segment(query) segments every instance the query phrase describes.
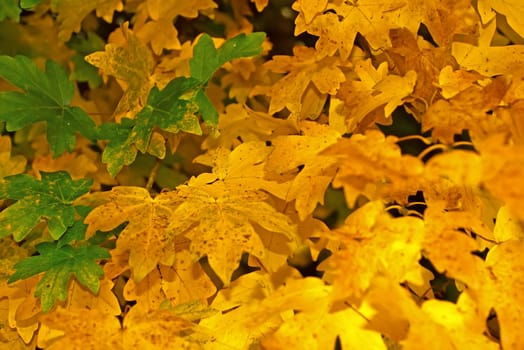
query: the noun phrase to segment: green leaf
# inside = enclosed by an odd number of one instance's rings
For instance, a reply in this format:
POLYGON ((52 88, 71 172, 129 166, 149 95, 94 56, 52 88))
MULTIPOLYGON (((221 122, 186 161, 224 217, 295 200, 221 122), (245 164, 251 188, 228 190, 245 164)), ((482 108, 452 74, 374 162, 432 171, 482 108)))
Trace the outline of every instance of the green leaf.
POLYGON ((6 177, 0 184, 0 198, 17 200, 17 202, 0 212, 0 239, 11 234, 16 241, 22 241, 39 222, 41 218, 46 218, 49 231, 53 239, 58 239, 63 235, 67 228, 73 225, 75 216, 75 210, 72 204, 75 199, 88 192, 93 179, 85 179, 74 181, 66 171, 51 173, 41 172, 42 180, 40 181, 26 174, 20 174, 6 177))
POLYGON ((110 140, 110 141, 105 148, 102 157, 102 162, 106 164, 108 172, 114 177, 121 169, 125 165, 129 165, 134 162, 137 154, 137 148, 130 142, 130 137, 132 129, 135 124, 135 121, 127 118, 123 118, 121 123, 106 123, 102 124, 99 130, 99 139, 110 140))
POLYGON ((32 8, 36 6, 42 2, 42 0, 20 0, 20 7, 24 9, 28 9, 32 8))
POLYGON ((216 109, 203 90, 199 90, 196 94, 194 100, 198 107, 198 112, 202 115, 202 119, 208 124, 212 126, 217 126, 219 117, 218 113, 216 109))
POLYGON ((190 61, 190 72, 192 77, 197 79, 204 83, 208 81, 214 73, 217 70, 225 63, 237 58, 248 57, 260 54, 262 51, 262 43, 265 38, 265 33, 261 32, 247 34, 241 34, 233 38, 228 40, 217 50, 214 45, 211 37, 204 33, 194 48, 193 57, 190 61))
POLYGON ((199 120, 195 115, 197 108, 193 100, 195 93, 200 86, 200 82, 192 78, 179 77, 173 80, 162 90, 154 87, 150 93, 148 98, 147 105, 137 114, 136 125, 133 129, 132 138, 139 150, 145 153, 148 146, 150 137, 154 127, 157 126, 164 130, 175 133, 182 131, 199 135, 202 133, 199 124, 199 120))
POLYGON ((19 19, 21 11, 22 11, 18 5, 18 0, 1 0, 0 3, 0 21, 2 21, 7 18, 14 20, 14 21, 19 22, 19 19))
POLYGON ((57 156, 65 152, 73 150, 76 142, 75 132, 79 132, 90 140, 96 140, 96 132, 95 123, 81 108, 69 106, 74 94, 74 84, 68 80, 65 72, 57 63, 47 60, 45 72, 40 71, 32 60, 24 56, 0 56, 0 77, 23 90, 25 93, 10 91, 0 93, 0 121, 7 121, 6 130, 15 131, 39 121, 47 121, 47 138, 53 155, 57 156))
POLYGON ((114 177, 123 166, 131 164, 136 158, 137 150, 146 153, 150 142, 152 132, 155 127, 174 133, 183 131, 200 135, 202 131, 199 124, 199 119, 194 115, 198 111, 198 107, 193 100, 195 93, 200 86, 200 81, 190 78, 180 77, 173 80, 161 91, 155 86, 150 93, 146 106, 139 112, 134 120, 124 118, 121 124, 106 123, 101 126, 99 133, 99 138, 110 140, 102 156, 102 161, 107 164, 108 172, 114 177))
POLYGON ((98 68, 87 62, 83 57, 96 51, 104 51, 105 42, 94 32, 87 32, 87 36, 77 35, 73 36, 66 45, 77 52, 71 59, 74 65, 74 69, 70 76, 70 79, 82 82, 87 82, 92 90, 102 84, 102 78, 98 72, 98 68))
POLYGON ((80 216, 76 218, 76 220, 71 227, 67 228, 66 231, 60 238, 57 242, 58 248, 60 248, 74 241, 81 241, 85 239, 85 235, 87 227, 87 225, 83 222, 87 215, 93 208, 86 206, 75 206, 76 213, 80 216))
POLYGON ((77 247, 66 245, 59 247, 57 243, 53 242, 45 242, 37 245, 36 248, 40 255, 30 257, 22 260, 14 265, 15 273, 9 278, 8 283, 12 283, 18 280, 25 279, 43 272, 45 273, 36 286, 35 297, 41 297, 42 308, 44 312, 48 312, 53 306, 57 300, 61 301, 65 301, 67 294, 67 287, 72 273, 81 285, 86 287, 95 294, 99 292, 100 284, 99 280, 103 275, 103 270, 96 261, 98 259, 106 259, 111 257, 108 251, 98 246, 89 245, 77 247))

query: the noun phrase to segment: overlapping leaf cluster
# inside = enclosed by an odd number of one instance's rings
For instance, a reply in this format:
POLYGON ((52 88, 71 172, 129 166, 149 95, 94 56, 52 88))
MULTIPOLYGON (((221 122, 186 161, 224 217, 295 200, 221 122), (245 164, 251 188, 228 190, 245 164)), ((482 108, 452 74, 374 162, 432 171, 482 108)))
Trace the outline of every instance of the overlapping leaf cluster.
POLYGON ((188 348, 193 349, 400 349, 522 349, 524 265, 520 256, 524 246, 523 127, 524 73, 521 66, 524 9, 519 1, 380 1, 295 0, 288 5, 261 0, 247 1, 74 0, 6 1, 0 7, 0 32, 18 40, 0 42, 0 119, 3 135, 0 139, 0 347, 58 349, 188 348), (251 20, 293 11, 296 41, 288 55, 273 55, 270 47, 280 39, 255 31, 251 20))

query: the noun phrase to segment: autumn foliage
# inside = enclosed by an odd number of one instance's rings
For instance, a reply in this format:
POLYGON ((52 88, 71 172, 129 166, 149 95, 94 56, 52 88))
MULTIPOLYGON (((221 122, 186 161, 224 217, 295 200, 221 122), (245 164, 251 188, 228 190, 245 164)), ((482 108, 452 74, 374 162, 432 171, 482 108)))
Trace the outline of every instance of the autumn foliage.
POLYGON ((260 0, 0 0, 0 312, 0 349, 464 349, 524 349, 524 35, 524 6, 520 0, 297 0, 293 2, 260 0), (290 24, 289 33, 275 31, 276 26, 290 24))

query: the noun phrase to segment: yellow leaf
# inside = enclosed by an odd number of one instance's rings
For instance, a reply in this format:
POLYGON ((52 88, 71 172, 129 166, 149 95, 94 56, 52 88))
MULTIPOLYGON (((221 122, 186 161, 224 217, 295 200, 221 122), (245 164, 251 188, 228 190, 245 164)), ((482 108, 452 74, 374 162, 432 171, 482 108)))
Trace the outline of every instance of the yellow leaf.
MULTIPOLYGON (((389 46, 388 34, 390 29, 400 27, 406 27, 415 33, 421 20, 420 9, 413 5, 409 6, 405 1, 398 1, 394 0, 378 2, 371 0, 361 0, 357 1, 333 2, 327 4, 327 8, 319 7, 315 11, 309 10, 305 12, 301 9, 302 2, 297 2, 291 7, 300 13, 295 22, 295 36, 306 31, 311 34, 319 37, 315 47, 322 56, 332 56, 338 51, 340 56, 345 59, 351 53, 357 33, 362 34, 369 43, 372 49, 378 50, 389 46)), ((422 4, 417 4, 419 8, 422 4)))
POLYGON ((326 270, 327 278, 332 282, 334 290, 333 299, 338 300, 349 298, 357 303, 370 285, 373 278, 377 275, 383 275, 399 283, 408 281, 421 286, 424 282, 422 269, 418 263, 421 257, 422 244, 424 239, 424 225, 422 220, 414 217, 407 217, 393 218, 386 212, 383 204, 379 201, 373 201, 366 204, 347 217, 345 225, 329 234, 342 243, 339 249, 319 267, 326 270), (352 271, 351 275, 345 272, 352 271))
POLYGON ((176 253, 175 265, 171 266, 161 265, 152 271, 141 281, 137 284, 133 279, 129 279, 124 289, 124 295, 127 301, 136 301, 138 306, 143 307, 148 310, 155 310, 159 308, 162 302, 169 300, 172 305, 176 305, 191 301, 200 300, 204 300, 214 294, 216 288, 204 271, 198 262, 193 262, 187 250, 183 250, 176 253))
MULTIPOLYGON (((10 327, 8 322, 9 304, 9 299, 0 297, 0 348, 4 349, 15 350, 26 350, 35 349, 36 343, 36 339, 34 338, 27 344, 19 334, 15 328, 10 327)), ((2 292, 2 286, 0 286, 0 292, 2 292)), ((3 293, 0 295, 4 295, 3 293)))
POLYGON ((401 288, 399 284, 384 277, 378 277, 373 280, 371 288, 366 297, 366 302, 374 309, 367 318, 371 319, 367 328, 377 330, 399 344, 402 349, 412 350, 421 349, 442 349, 451 350, 471 347, 477 349, 494 350, 499 348, 497 344, 485 336, 485 316, 478 309, 475 301, 467 296, 461 296, 456 305, 446 301, 432 300, 424 302, 421 307, 415 302, 406 290, 401 288), (438 334, 437 338, 427 334, 438 334))
POLYGON ((507 206, 502 206, 499 210, 497 214, 496 221, 493 234, 495 238, 498 242, 502 242, 510 240, 515 240, 524 241, 524 229, 521 222, 513 216, 510 210, 507 206))
POLYGON ((470 348, 479 349, 494 350, 499 349, 499 345, 485 336, 486 331, 485 316, 479 308, 475 300, 467 292, 463 292, 460 296, 456 304, 447 301, 437 300, 436 299, 425 301, 422 306, 422 310, 428 315, 431 320, 445 328, 448 335, 457 349, 470 348))
POLYGON ((377 118, 374 115, 372 120, 365 120, 365 118, 380 107, 383 107, 383 111, 379 111, 383 118, 389 118, 395 108, 404 103, 404 98, 408 97, 413 91, 417 78, 417 74, 411 70, 407 72, 405 76, 389 75, 387 63, 383 63, 377 68, 373 67, 370 60, 356 62, 355 71, 360 80, 348 80, 342 84, 335 98, 336 103, 339 100, 345 102, 342 104, 338 103, 329 109, 330 121, 338 115, 344 116, 346 126, 345 133, 352 133, 356 131, 363 130, 377 118))
POLYGON ((171 192, 162 193, 152 198, 146 189, 139 187, 130 187, 120 186, 100 195, 109 202, 95 208, 85 219, 85 223, 89 225, 87 236, 99 230, 106 231, 112 230, 124 222, 129 222, 118 237, 116 250, 120 252, 130 251, 129 264, 132 270, 135 282, 139 282, 160 263, 168 266, 173 264, 175 256, 175 250, 174 235, 167 229, 174 206, 178 203, 179 199, 175 198, 171 192))
POLYGON ((415 1, 411 2, 413 7, 419 7, 424 18, 422 21, 426 26, 431 34, 431 38, 437 43, 439 47, 443 47, 447 52, 451 43, 459 36, 477 35, 478 30, 480 26, 480 22, 479 17, 471 1, 467 0, 423 0, 421 1, 415 1))
POLYGON ((118 122, 123 116, 132 117, 143 108, 147 100, 148 95, 152 85, 151 75, 153 67, 153 59, 150 51, 128 28, 127 21, 122 27, 123 42, 106 44, 105 51, 95 52, 85 57, 85 60, 97 67, 106 75, 111 75, 115 77, 124 90, 124 94, 118 104, 114 112, 114 116, 118 122))
POLYGON ((100 287, 99 292, 95 295, 87 289, 82 286, 75 280, 71 282, 68 288, 68 296, 66 300, 65 308, 71 309, 80 308, 95 309, 111 315, 117 316, 121 314, 120 306, 116 297, 112 290, 115 284, 110 280, 105 278, 100 281, 100 287))
POLYGON ((113 19, 113 15, 114 11, 122 11, 124 8, 123 4, 121 0, 95 0, 89 1, 67 0, 55 0, 51 2, 51 9, 58 14, 58 21, 60 26, 59 37, 64 42, 68 40, 73 32, 78 33, 81 29, 82 20, 93 11, 96 10, 96 15, 104 19, 106 22, 111 23, 113 19))
POLYGON ((442 47, 437 48, 404 28, 391 30, 389 35, 392 43, 392 47, 386 51, 394 71, 399 75, 405 75, 412 71, 416 71, 416 83, 412 92, 412 96, 417 98, 409 101, 414 107, 409 107, 411 111, 415 107, 418 114, 423 113, 427 110, 427 105, 432 103, 438 90, 436 84, 439 73, 444 66, 448 65, 458 68, 457 63, 448 48, 442 47), (420 107, 417 105, 418 99, 422 99, 420 107))
POLYGON ((305 24, 310 24, 314 17, 323 12, 328 4, 327 0, 298 0, 292 5, 295 10, 299 9, 300 15, 304 17, 305 24))
POLYGON ((492 134, 491 136, 483 140, 478 147, 481 153, 483 172, 482 177, 483 183, 488 191, 501 200, 506 204, 511 213, 519 220, 524 220, 524 187, 521 180, 524 175, 524 146, 521 144, 515 144, 504 134, 492 134))
POLYGON ((491 0, 478 0, 478 4, 479 12, 482 8, 481 16, 483 17, 483 22, 486 23, 494 16, 493 10, 505 16, 509 25, 519 34, 524 37, 524 5, 521 1, 517 0, 507 0, 503 1, 491 0))
POLYGON ((486 27, 480 36, 478 45, 474 45, 469 43, 455 42, 452 45, 452 53, 462 68, 469 70, 474 70, 485 76, 508 75, 512 74, 520 69, 520 58, 524 53, 524 45, 491 46, 491 41, 496 29, 496 23, 493 19, 486 27))
POLYGON ((263 192, 243 188, 241 183, 228 185, 228 182, 218 180, 208 184, 194 184, 190 180, 189 185, 178 186, 176 192, 178 198, 183 199, 182 203, 173 211, 171 223, 167 229, 177 235, 183 235, 191 240, 190 248, 191 254, 195 261, 206 255, 211 266, 224 283, 229 283, 232 272, 236 269, 242 254, 247 252, 263 260, 265 256, 265 248, 257 231, 257 227, 283 235, 290 240, 294 239, 296 234, 296 228, 287 216, 279 212, 265 200, 268 196, 263 192))
POLYGON ((444 273, 448 276, 466 284, 470 288, 475 291, 481 291, 484 287, 485 272, 482 259, 470 253, 479 250, 479 245, 473 238, 458 229, 470 229, 471 219, 472 215, 459 211, 448 211, 444 209, 437 203, 428 207, 425 211, 425 238, 423 246, 427 257, 435 267, 438 272, 444 273))
POLYGON ((34 296, 36 284, 40 277, 36 276, 23 280, 7 286, 7 283, 0 284, 0 295, 9 299, 8 326, 11 328, 16 328, 17 333, 25 343, 30 343, 39 327, 39 318, 42 312, 40 302, 34 296))
POLYGON ((204 149, 209 149, 216 148, 220 146, 228 149, 239 144, 239 138, 245 143, 253 141, 265 141, 271 138, 274 134, 289 133, 296 131, 291 121, 274 118, 267 113, 257 112, 243 105, 237 104, 231 104, 226 107, 225 113, 220 114, 218 128, 220 133, 218 137, 209 137, 204 141, 202 145, 204 149))
POLYGON ((341 68, 349 63, 343 63, 339 58, 331 57, 323 57, 317 54, 315 50, 311 48, 296 46, 293 51, 294 56, 275 56, 272 61, 265 64, 266 68, 277 73, 288 73, 284 77, 279 80, 271 87, 262 87, 256 91, 266 93, 265 89, 269 89, 267 95, 271 97, 271 101, 268 113, 272 114, 286 108, 293 113, 300 113, 302 106, 303 96, 310 83, 314 85, 321 94, 328 94, 335 95, 341 84, 346 78, 341 68))
POLYGON ((313 122, 302 122, 302 135, 292 135, 278 136, 271 141, 273 148, 267 162, 265 169, 267 176, 279 180, 287 178, 281 175, 293 175, 292 179, 287 181, 288 186, 282 188, 283 192, 270 192, 279 197, 289 202, 295 200, 295 207, 299 214, 300 220, 304 220, 314 210, 318 203, 322 204, 324 200, 324 194, 335 174, 336 168, 336 158, 318 154, 340 138, 340 133, 332 128, 313 122), (310 189, 305 192, 305 188, 310 189))
POLYGON ((211 14, 213 9, 217 7, 216 3, 212 0, 180 0, 176 1, 146 0, 143 6, 139 7, 134 25, 134 29, 140 40, 146 44, 150 43, 154 53, 158 55, 162 55, 162 50, 179 50, 181 46, 179 39, 178 31, 174 24, 178 16, 190 18, 197 18, 200 12, 204 14, 208 13, 211 14))
POLYGON ((177 316, 173 311, 163 310, 146 311, 134 306, 125 316, 122 326, 116 317, 98 310, 84 309, 78 308, 67 310, 61 308, 41 318, 44 325, 54 332, 55 337, 39 344, 39 346, 51 350, 68 349, 77 350, 84 349, 103 350, 108 349, 125 350, 134 348, 148 350, 167 348, 184 349, 202 349, 198 342, 198 330, 194 331, 195 325, 189 321, 177 316))
POLYGON ((486 266, 495 289, 492 301, 500 325, 501 335, 501 344, 503 349, 518 349, 524 347, 524 340, 521 335, 524 330, 524 296, 521 292, 524 287, 524 265, 522 259, 522 254, 524 247, 524 241, 511 240, 502 243, 490 250, 486 259, 486 266))
POLYGON ((414 194, 419 187, 420 175, 424 172, 422 161, 410 155, 402 155, 400 148, 396 143, 396 138, 391 136, 385 137, 379 130, 371 130, 364 134, 354 134, 349 138, 342 138, 320 154, 337 157, 339 168, 332 184, 336 187, 343 187, 348 207, 353 207, 358 196, 363 195, 371 199, 397 200, 403 203, 409 194, 414 194))
POLYGON ((135 306, 126 316, 123 323, 123 349, 180 349, 197 350, 202 348, 192 337, 195 337, 193 329, 195 325, 189 321, 177 316, 173 311, 164 310, 144 311, 135 306))
MULTIPOLYGON (((386 350, 387 348, 380 333, 367 329, 367 322, 359 313, 352 309, 347 309, 335 312, 329 312, 324 308, 325 306, 323 302, 317 309, 310 313, 298 313, 291 319, 287 320, 273 333, 262 341, 264 348, 271 349, 331 349, 338 338, 343 349, 355 349, 386 350)), ((313 299, 312 302, 319 304, 318 300, 313 299)))
POLYGON ((442 96, 446 99, 449 99, 455 96, 469 87, 475 82, 484 78, 479 73, 462 70, 453 70, 453 66, 446 66, 440 71, 438 81, 442 96))
POLYGON ((50 329, 61 332, 56 335, 54 339, 39 340, 39 346, 46 349, 55 350, 67 348, 72 350, 83 349, 91 349, 95 350, 110 349, 123 350, 121 328, 119 320, 113 315, 107 314, 100 310, 80 309, 82 308, 66 310, 62 308, 58 308, 53 312, 42 317, 42 324, 50 329))
POLYGON ((453 136, 456 134, 461 134, 464 129, 469 130, 470 134, 474 141, 478 138, 484 138, 488 134, 499 127, 500 121, 495 118, 489 118, 489 114, 496 110, 508 88, 508 84, 503 77, 498 77, 488 81, 487 85, 483 86, 476 84, 472 85, 448 100, 441 99, 432 104, 425 115, 422 118, 422 132, 432 129, 432 136, 436 139, 448 143, 453 143, 453 136))

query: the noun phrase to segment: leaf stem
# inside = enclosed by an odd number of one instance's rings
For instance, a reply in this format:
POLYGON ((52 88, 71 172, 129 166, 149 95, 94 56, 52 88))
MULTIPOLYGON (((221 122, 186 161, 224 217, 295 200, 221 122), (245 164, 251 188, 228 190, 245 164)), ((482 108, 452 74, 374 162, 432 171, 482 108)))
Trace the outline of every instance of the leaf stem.
POLYGON ((146 188, 150 193, 155 181, 160 165, 160 161, 158 158, 150 173, 148 179, 146 186, 146 188))

